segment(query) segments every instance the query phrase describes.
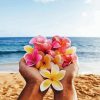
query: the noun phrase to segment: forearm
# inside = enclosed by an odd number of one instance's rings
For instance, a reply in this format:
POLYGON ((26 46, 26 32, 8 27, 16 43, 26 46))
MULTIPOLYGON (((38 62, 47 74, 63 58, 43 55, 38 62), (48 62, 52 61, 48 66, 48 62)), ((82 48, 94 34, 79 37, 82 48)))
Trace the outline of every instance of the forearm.
POLYGON ((64 87, 63 91, 57 92, 55 92, 55 97, 54 95, 55 99, 56 100, 77 100, 77 96, 75 88, 73 84, 68 84, 64 86, 62 87, 64 87))
POLYGON ((19 100, 33 100, 34 97, 34 100, 43 100, 43 94, 40 92, 39 85, 27 84, 26 85, 22 91, 18 99, 19 100))

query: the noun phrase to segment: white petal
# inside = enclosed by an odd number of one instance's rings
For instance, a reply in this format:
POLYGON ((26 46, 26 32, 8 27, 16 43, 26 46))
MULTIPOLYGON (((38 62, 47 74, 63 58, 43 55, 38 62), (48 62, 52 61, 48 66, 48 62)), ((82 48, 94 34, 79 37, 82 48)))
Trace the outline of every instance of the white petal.
POLYGON ((52 84, 53 88, 58 91, 59 91, 63 90, 63 86, 60 81, 53 81, 52 84))
POLYGON ((45 80, 41 83, 40 88, 41 92, 44 91, 49 88, 51 84, 51 80, 47 79, 45 80))
POLYGON ((51 74, 57 74, 59 71, 60 70, 58 65, 53 63, 52 62, 51 70, 51 74))
POLYGON ((47 70, 40 70, 40 74, 44 77, 46 78, 50 78, 50 72, 47 70))

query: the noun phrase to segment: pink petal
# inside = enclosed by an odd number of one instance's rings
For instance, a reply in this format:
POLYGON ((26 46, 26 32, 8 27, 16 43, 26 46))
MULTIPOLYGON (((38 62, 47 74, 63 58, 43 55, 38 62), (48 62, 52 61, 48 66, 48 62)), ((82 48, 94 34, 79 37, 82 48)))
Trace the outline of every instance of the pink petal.
POLYGON ((35 64, 31 61, 26 61, 26 64, 30 67, 34 65, 35 64))
POLYGON ((61 37, 59 36, 55 36, 51 39, 54 41, 56 41, 60 42, 61 37))
POLYGON ((58 48, 62 46, 58 43, 59 42, 54 41, 52 44, 53 49, 54 48, 58 48))
POLYGON ((25 61, 30 60, 30 61, 34 59, 33 58, 32 54, 28 53, 27 52, 24 56, 24 59, 27 60, 25 61))
POLYGON ((28 53, 24 55, 24 59, 25 59, 27 65, 29 66, 33 66, 34 65, 33 60, 32 54, 28 54, 28 53))
POLYGON ((42 58, 43 57, 39 54, 37 49, 34 49, 34 51, 32 55, 33 57, 34 63, 37 64, 42 58))
POLYGON ((62 65, 63 69, 64 68, 71 64, 71 62, 64 62, 62 65))
POLYGON ((72 55, 65 55, 63 58, 64 62, 62 66, 63 67, 65 67, 72 63, 72 55))
POLYGON ((47 40, 46 38, 42 36, 38 36, 37 38, 37 42, 43 43, 44 42, 47 40))
POLYGON ((37 64, 42 58, 42 56, 38 54, 35 58, 37 58, 35 60, 35 64, 37 64))
POLYGON ((37 39, 36 38, 32 38, 29 42, 29 44, 33 44, 37 42, 37 39))
POLYGON ((55 56, 55 52, 53 50, 49 50, 48 53, 49 54, 53 57, 55 56))
POLYGON ((46 50, 50 50, 52 46, 48 43, 44 43, 43 45, 43 49, 46 50))
POLYGON ((38 50, 39 51, 41 51, 42 47, 41 49, 41 44, 35 43, 34 46, 34 48, 38 50))
POLYGON ((71 40, 69 38, 65 38, 67 43, 71 44, 71 40))

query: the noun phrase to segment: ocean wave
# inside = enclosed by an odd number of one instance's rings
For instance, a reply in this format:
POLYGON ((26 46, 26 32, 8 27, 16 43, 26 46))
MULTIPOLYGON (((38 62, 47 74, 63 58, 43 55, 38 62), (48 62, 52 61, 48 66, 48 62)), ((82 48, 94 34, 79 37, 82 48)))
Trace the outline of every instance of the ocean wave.
POLYGON ((25 53, 25 51, 15 50, 17 51, 0 51, 0 54, 6 54, 17 53, 25 53))
POLYGON ((87 51, 79 51, 76 53, 83 54, 100 54, 100 52, 91 51, 93 52, 87 51))

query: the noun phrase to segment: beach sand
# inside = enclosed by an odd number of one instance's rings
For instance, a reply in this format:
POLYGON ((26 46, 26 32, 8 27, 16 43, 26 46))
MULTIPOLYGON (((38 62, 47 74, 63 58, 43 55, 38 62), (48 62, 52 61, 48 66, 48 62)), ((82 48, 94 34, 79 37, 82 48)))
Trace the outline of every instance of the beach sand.
MULTIPOLYGON (((97 75, 90 74, 86 75, 80 75, 77 77, 76 77, 75 81, 75 85, 77 92, 78 96, 78 100, 100 100, 100 75, 97 75)), ((17 100, 17 99, 25 84, 25 82, 22 77, 19 73, 0 73, 0 100, 17 100)), ((52 90, 49 90, 49 91, 44 98, 46 100, 53 100, 53 95, 52 90)))

